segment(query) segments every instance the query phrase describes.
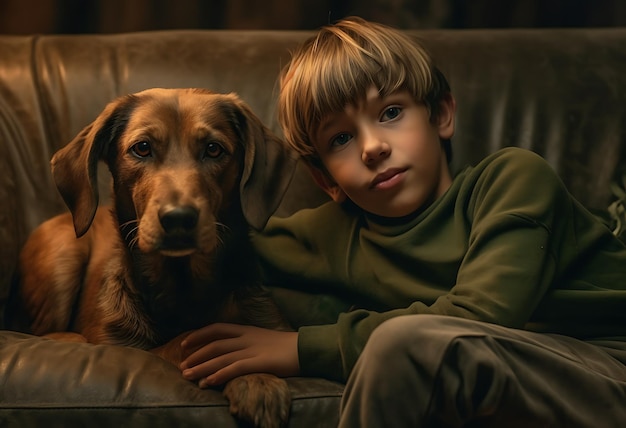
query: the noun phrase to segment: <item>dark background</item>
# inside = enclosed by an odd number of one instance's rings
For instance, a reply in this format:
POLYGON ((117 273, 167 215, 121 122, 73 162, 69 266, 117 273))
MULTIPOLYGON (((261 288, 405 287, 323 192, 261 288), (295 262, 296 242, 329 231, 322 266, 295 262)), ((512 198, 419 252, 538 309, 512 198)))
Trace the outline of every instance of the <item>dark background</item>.
POLYGON ((365 18, 401 28, 494 28, 603 27, 626 26, 626 0, 108 0, 107 0, 0 0, 0 34, 105 33, 170 29, 312 29, 349 15, 359 15, 365 18))

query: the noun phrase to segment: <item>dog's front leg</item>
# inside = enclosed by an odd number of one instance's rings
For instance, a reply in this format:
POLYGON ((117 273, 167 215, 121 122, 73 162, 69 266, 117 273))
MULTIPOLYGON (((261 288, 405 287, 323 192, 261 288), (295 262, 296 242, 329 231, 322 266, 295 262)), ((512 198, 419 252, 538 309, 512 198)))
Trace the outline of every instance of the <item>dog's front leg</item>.
POLYGON ((257 373, 241 376, 233 379, 226 384, 223 393, 230 403, 229 409, 231 414, 238 418, 249 422, 258 428, 278 428, 286 426, 289 416, 291 404, 291 394, 285 380, 269 374, 257 373))

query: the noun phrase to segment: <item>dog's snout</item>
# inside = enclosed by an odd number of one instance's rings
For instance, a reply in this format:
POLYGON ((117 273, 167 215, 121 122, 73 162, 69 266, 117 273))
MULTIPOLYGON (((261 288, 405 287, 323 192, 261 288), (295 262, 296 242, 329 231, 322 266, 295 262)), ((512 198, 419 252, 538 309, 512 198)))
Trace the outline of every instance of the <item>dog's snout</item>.
POLYGON ((165 232, 170 233, 179 231, 182 232, 188 232, 194 230, 196 227, 198 222, 199 214, 198 210, 194 207, 190 206, 179 206, 181 207, 164 208, 159 211, 159 220, 165 232))

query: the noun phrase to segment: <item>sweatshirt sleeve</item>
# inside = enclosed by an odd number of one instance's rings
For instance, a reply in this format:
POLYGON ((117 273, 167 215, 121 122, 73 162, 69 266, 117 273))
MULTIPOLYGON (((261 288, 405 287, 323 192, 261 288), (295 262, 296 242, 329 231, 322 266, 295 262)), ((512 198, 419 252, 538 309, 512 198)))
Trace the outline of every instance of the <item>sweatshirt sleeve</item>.
MULTIPOLYGON (((252 233, 252 240, 260 261, 262 278, 265 284, 312 293, 327 293, 344 297, 345 307, 351 306, 346 285, 350 281, 345 262, 340 261, 349 259, 349 254, 358 220, 346 214, 339 204, 330 202, 315 209, 304 209, 287 218, 271 217, 263 233, 252 233)), ((362 330, 355 318, 360 310, 340 313, 336 324, 315 325, 303 326, 298 329, 298 351, 301 374, 307 376, 317 376, 340 381, 345 381, 360 350, 359 343, 370 335, 366 332, 353 336, 352 328, 362 330)), ((365 324, 371 324, 375 317, 369 317, 370 312, 363 311, 366 317, 365 324)))
POLYGON ((529 320, 536 307, 555 282, 559 253, 563 245, 574 245, 574 233, 571 222, 573 215, 573 201, 559 177, 547 162, 532 152, 519 149, 509 149, 502 152, 484 167, 475 177, 475 182, 467 182, 467 211, 467 221, 470 226, 466 252, 461 262, 454 287, 435 302, 430 308, 437 313, 459 316, 521 329, 529 320))

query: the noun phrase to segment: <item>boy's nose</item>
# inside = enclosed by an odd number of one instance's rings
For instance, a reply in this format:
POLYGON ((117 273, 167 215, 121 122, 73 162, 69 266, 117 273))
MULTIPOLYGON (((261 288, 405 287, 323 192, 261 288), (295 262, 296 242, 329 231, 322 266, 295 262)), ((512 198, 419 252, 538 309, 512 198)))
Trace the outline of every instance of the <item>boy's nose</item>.
POLYGON ((363 144, 362 159, 366 165, 370 165, 375 163, 381 159, 386 158, 389 154, 391 150, 389 144, 383 140, 375 136, 371 135, 365 139, 363 144))

